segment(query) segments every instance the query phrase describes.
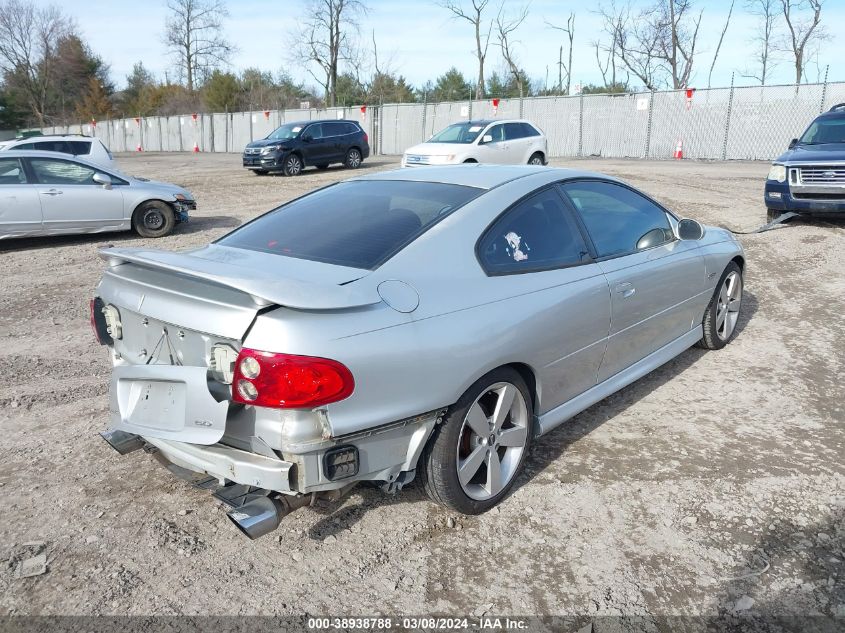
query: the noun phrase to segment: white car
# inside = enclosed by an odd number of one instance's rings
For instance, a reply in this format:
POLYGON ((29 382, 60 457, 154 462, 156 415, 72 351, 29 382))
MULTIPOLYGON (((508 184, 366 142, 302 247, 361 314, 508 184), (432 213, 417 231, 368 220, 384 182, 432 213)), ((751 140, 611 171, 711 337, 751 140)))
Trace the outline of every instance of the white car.
POLYGON ((452 124, 425 142, 407 149, 402 159, 402 167, 470 163, 511 164, 522 164, 545 165, 547 161, 547 140, 544 134, 532 123, 522 120, 476 120, 452 124))
POLYGON ((28 150, 57 152, 82 158, 110 170, 119 170, 110 151, 99 139, 80 135, 51 135, 49 136, 34 136, 9 140, 0 143, 0 151, 17 150, 28 150))
POLYGON ((109 170, 89 161, 55 152, 9 150, 0 152, 0 239, 36 236, 133 230, 143 237, 161 237, 170 233, 177 223, 188 221, 189 212, 197 208, 190 192, 176 185, 133 178, 115 170, 109 170))

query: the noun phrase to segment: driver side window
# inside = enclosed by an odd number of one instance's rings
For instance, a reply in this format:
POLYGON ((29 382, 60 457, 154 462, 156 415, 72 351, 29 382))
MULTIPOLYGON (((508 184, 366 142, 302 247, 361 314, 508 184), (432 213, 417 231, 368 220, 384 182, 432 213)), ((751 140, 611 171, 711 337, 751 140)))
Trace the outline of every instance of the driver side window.
POLYGON ((562 185, 564 190, 581 216, 593 240, 599 258, 611 257, 629 254, 673 241, 675 237, 666 212, 648 199, 619 184, 599 181, 577 181, 562 185))
POLYGON ((489 142, 494 143, 504 141, 504 125, 496 125, 487 130, 486 135, 492 136, 492 140, 489 142))

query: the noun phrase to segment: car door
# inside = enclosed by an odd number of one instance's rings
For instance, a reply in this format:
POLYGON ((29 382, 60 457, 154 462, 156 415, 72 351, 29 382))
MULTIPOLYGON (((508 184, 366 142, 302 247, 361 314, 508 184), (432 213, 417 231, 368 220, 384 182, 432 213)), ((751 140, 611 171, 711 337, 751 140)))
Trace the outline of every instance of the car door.
POLYGON ((504 124, 495 124, 488 128, 481 136, 478 146, 478 161, 481 163, 504 164, 508 163, 508 144, 504 135, 504 124), (488 136, 492 138, 488 141, 483 141, 488 136))
POLYGON ((348 138, 346 128, 345 122, 328 122, 323 124, 323 133, 327 149, 326 162, 335 162, 342 161, 345 155, 344 139, 348 138))
POLYGON ((562 188, 586 225, 599 266, 606 276, 611 290, 611 325, 606 353, 598 374, 599 382, 609 378, 690 331, 701 322, 702 313, 696 314, 695 298, 705 290, 705 266, 697 242, 677 240, 667 212, 653 201, 621 184, 598 180, 567 182, 562 188))
POLYGON ((495 278, 495 283, 512 286, 515 298, 501 308, 523 316, 522 326, 512 335, 519 338, 526 356, 532 360, 543 395, 539 415, 594 387, 597 372, 604 354, 610 323, 610 294, 606 278, 591 257, 581 228, 553 185, 516 203, 486 230, 477 246, 478 258, 487 275, 495 278))
POLYGON ((530 140, 527 138, 522 123, 504 123, 504 133, 507 144, 505 151, 508 157, 506 161, 510 164, 518 164, 527 163, 529 146, 530 140))
POLYGON ((18 158, 11 158, 1 157, 0 162, 0 237, 7 237, 39 234, 42 229, 41 206, 36 188, 28 181, 22 160, 18 158))
POLYGON ((41 204, 44 230, 51 233, 72 232, 84 232, 97 229, 120 228, 124 222, 123 194, 120 187, 114 186, 107 188, 93 181, 93 176, 99 172, 93 167, 68 159, 33 157, 27 159, 36 181, 36 188, 41 204))
POLYGON ((330 138, 324 135, 324 123, 315 123, 309 125, 303 133, 310 135, 310 141, 303 141, 303 152, 304 160, 307 165, 315 165, 328 163, 330 161, 332 150, 330 138))

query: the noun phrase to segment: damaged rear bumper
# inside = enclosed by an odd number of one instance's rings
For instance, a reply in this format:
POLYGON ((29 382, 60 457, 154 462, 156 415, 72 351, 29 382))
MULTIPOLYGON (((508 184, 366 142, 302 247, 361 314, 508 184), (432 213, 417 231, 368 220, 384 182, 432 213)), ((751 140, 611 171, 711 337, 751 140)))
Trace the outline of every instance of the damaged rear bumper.
POLYGON ((220 485, 239 484, 288 495, 299 495, 337 490, 359 481, 377 482, 390 491, 400 489, 413 479, 417 462, 427 441, 443 412, 439 410, 366 431, 328 439, 323 438, 287 443, 280 451, 264 446, 262 454, 220 443, 204 445, 139 435, 112 430, 100 434, 118 453, 125 454, 143 447, 153 450, 159 460, 185 470, 215 478, 220 485), (339 471, 331 469, 328 457, 346 449, 355 459, 354 468, 339 471))

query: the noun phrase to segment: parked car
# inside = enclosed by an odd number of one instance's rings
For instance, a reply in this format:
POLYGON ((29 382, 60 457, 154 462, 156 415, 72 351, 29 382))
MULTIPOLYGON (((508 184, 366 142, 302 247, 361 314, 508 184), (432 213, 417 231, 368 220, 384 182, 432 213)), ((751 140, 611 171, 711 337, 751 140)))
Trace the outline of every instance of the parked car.
POLYGON ((57 152, 83 158, 104 168, 114 171, 118 170, 112 154, 99 139, 80 135, 56 135, 44 136, 40 135, 13 139, 0 143, 0 151, 17 150, 28 150, 57 152))
POLYGON ((171 232, 177 222, 187 222, 189 210, 197 209, 191 193, 176 185, 137 179, 82 159, 55 152, 8 150, 0 153, 0 239, 46 235, 134 230, 143 237, 161 237, 171 232))
POLYGON ((835 106, 815 119, 800 137, 790 142, 788 151, 777 158, 771 168, 766 181, 764 197, 769 222, 789 211, 811 215, 845 214, 845 103, 835 106))
POLYGON ((532 123, 521 120, 478 120, 456 123, 449 126, 433 136, 427 141, 407 149, 401 163, 403 167, 468 163, 519 164, 546 165, 548 153, 546 136, 532 123))
POLYGON ((730 232, 678 216, 639 191, 612 177, 574 170, 477 165, 380 172, 321 188, 256 218, 208 246, 185 252, 111 248, 100 251, 108 267, 91 301, 93 331, 114 365, 110 390, 110 430, 102 436, 122 454, 147 446, 172 470, 206 488, 222 483, 216 494, 234 507, 228 516, 251 538, 275 529, 284 514, 319 497, 339 494, 356 481, 370 481, 393 493, 418 477, 433 500, 467 515, 486 511, 507 495, 534 439, 696 344, 712 350, 726 346, 736 329, 742 299, 744 251, 730 232))
POLYGON ((370 154, 370 149, 367 134, 355 120, 328 120, 307 121, 285 124, 275 130, 264 139, 251 142, 246 147, 243 154, 243 166, 251 170, 258 175, 265 175, 270 172, 280 172, 287 176, 295 176, 300 174, 304 168, 312 165, 325 170, 330 164, 341 163, 351 169, 357 169, 370 154))

